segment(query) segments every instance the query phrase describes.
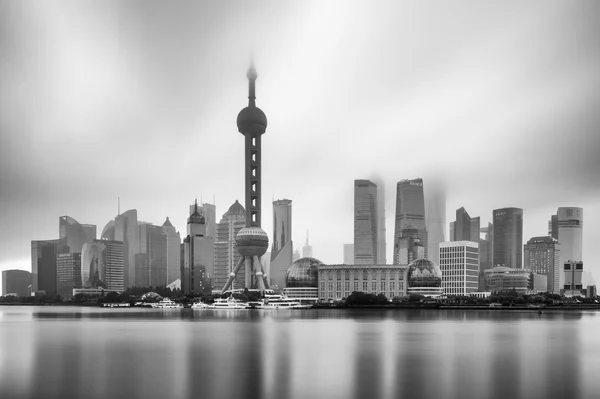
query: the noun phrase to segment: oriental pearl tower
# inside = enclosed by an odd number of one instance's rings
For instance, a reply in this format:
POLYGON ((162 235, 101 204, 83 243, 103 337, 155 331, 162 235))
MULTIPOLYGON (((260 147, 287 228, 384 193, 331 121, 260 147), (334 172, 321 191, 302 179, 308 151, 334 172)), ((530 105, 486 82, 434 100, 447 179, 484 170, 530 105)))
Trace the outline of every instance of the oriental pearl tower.
POLYGON ((238 113, 237 122, 238 130, 245 138, 245 219, 246 227, 240 230, 236 237, 237 250, 241 256, 233 271, 231 272, 222 292, 227 292, 241 267, 245 262, 245 288, 250 289, 256 289, 262 292, 270 286, 262 268, 261 258, 268 249, 268 236, 261 227, 261 136, 265 133, 267 125, 267 118, 263 111, 255 105, 255 82, 257 78, 257 74, 252 63, 247 73, 249 84, 249 104, 238 113))

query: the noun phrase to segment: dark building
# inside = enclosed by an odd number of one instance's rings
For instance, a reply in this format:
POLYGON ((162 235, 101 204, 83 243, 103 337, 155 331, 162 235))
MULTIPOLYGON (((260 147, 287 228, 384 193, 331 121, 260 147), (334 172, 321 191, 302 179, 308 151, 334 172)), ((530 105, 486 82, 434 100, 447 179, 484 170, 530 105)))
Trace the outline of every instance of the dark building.
POLYGON ((90 242, 96 238, 96 225, 84 225, 79 223, 73 218, 69 216, 61 216, 59 219, 59 239, 65 239, 70 253, 82 253, 83 243, 90 242))
POLYGON ((2 271, 2 295, 15 294, 20 297, 24 297, 29 295, 28 289, 31 284, 32 280, 32 275, 30 272, 22 270, 18 270, 6 270, 2 271))
POLYGON ((394 237, 394 264, 399 264, 399 259, 398 255, 399 249, 399 240, 403 235, 403 230, 409 227, 414 228, 418 231, 418 237, 412 238, 419 238, 424 248, 425 253, 423 257, 428 258, 428 236, 426 227, 423 183, 423 179, 418 178, 410 180, 403 180, 397 183, 397 190, 394 237))
POLYGON ((56 282, 57 288, 57 294, 64 298, 71 298, 73 295, 73 288, 82 288, 82 278, 81 267, 82 253, 66 253, 64 254, 58 254, 56 262, 56 273, 57 278, 56 282))
POLYGON ((167 276, 167 236, 163 234, 163 227, 149 224, 139 224, 140 253, 135 254, 135 285, 142 287, 150 287, 165 286, 169 283, 167 276))
POLYGON ((493 224, 494 228, 493 251, 493 262, 494 266, 502 265, 509 268, 516 269, 522 268, 523 246, 523 210, 519 208, 502 208, 493 211, 493 224))
POLYGON ((378 259, 378 233, 379 235, 378 223, 379 219, 378 212, 377 186, 372 182, 368 180, 354 180, 354 263, 358 265, 370 265, 379 264, 378 259))
POLYGON ((32 248, 31 252, 32 258, 32 293, 44 293, 48 295, 57 295, 56 276, 57 255, 63 253, 68 253, 67 238, 62 239, 33 241, 31 243, 32 248))

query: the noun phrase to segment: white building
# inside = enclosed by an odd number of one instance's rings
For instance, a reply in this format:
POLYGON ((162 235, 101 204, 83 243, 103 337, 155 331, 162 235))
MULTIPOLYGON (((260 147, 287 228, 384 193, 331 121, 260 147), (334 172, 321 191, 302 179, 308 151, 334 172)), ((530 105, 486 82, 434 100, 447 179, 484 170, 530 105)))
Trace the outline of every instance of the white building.
POLYGON ((445 295, 467 295, 471 292, 477 291, 478 287, 479 263, 479 252, 478 243, 470 241, 457 241, 453 242, 446 242, 440 243, 440 268, 442 272, 442 288, 445 295))
MULTIPOLYGON (((582 256, 582 239, 583 217, 583 209, 575 207, 560 207, 557 212, 558 222, 558 240, 560 244, 560 259, 562 263, 583 261, 582 256)), ((561 279, 559 287, 562 288, 565 283, 564 274, 560 274, 561 279)))

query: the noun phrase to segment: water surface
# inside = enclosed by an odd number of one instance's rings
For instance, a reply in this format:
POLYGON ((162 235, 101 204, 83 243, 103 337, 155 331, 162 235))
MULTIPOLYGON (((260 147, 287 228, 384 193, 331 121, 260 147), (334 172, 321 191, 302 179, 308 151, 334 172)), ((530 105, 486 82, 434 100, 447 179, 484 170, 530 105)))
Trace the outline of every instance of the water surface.
POLYGON ((486 310, 206 310, 114 309, 54 307, 5 307, 0 307, 0 398, 277 398, 600 398, 600 312, 545 312, 486 310))

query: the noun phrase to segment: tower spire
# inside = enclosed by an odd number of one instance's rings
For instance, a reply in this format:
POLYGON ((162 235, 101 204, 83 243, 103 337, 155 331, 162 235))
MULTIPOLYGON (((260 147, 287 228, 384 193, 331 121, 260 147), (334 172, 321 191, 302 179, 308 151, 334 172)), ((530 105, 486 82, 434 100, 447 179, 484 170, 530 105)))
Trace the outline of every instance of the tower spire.
POLYGON ((257 73, 254 66, 254 62, 251 58, 250 66, 247 73, 247 77, 249 81, 249 107, 254 107, 256 106, 255 101, 256 97, 255 92, 255 82, 257 78, 257 73))

